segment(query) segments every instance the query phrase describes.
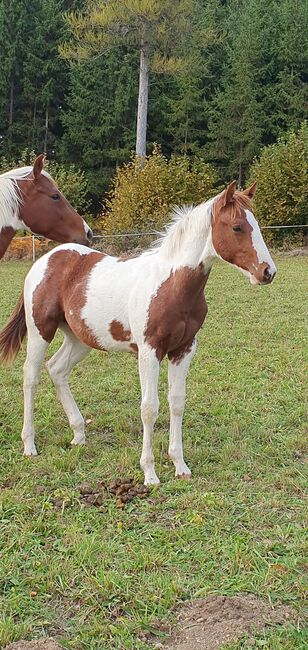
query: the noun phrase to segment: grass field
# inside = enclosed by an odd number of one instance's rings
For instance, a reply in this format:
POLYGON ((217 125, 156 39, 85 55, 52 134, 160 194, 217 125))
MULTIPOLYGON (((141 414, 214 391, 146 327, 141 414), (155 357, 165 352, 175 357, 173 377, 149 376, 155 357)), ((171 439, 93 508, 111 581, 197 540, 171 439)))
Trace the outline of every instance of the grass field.
MULTIPOLYGON (((72 372, 71 385, 84 416, 92 421, 87 425, 88 441, 86 448, 70 449, 71 433, 44 368, 36 401, 35 416, 39 457, 23 459, 20 438, 22 419, 22 352, 12 368, 0 368, 0 648, 16 639, 55 636, 66 649, 146 649, 143 634, 157 627, 157 621, 172 620, 177 603, 212 593, 230 595, 248 591, 274 603, 283 602, 297 609, 302 620, 305 588, 304 569, 307 558, 304 533, 305 510, 305 443, 307 416, 305 405, 305 351, 307 347, 307 258, 278 259, 278 275, 272 286, 252 288, 240 274, 220 264, 213 271, 207 286, 208 316, 198 339, 198 350, 189 375, 184 425, 185 459, 194 474, 190 482, 176 481, 166 454, 168 414, 165 389, 167 369, 163 363, 160 382, 160 414, 156 428, 155 452, 157 472, 162 482, 151 500, 133 501, 122 510, 117 509, 115 500, 107 499, 101 509, 82 507, 77 486, 85 480, 111 479, 116 476, 131 476, 140 481, 139 458, 141 451, 138 378, 135 359, 127 355, 93 353, 72 372), (60 509, 53 508, 54 499, 63 503, 60 509)), ((18 297, 29 263, 0 263, 0 326, 4 323, 18 297)), ((288 625, 285 629, 273 626, 248 646, 269 650, 306 649, 308 642, 303 627, 288 625)), ((232 650, 247 647, 244 640, 232 645, 232 650)))

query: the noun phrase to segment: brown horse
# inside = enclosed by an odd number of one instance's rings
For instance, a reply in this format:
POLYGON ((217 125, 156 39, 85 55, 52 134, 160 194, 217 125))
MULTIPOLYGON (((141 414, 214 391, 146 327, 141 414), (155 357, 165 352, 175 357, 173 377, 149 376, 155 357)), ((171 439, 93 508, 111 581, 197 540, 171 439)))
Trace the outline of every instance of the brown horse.
POLYGON ((44 162, 44 155, 40 154, 36 159, 32 167, 24 167, 10 171, 0 175, 0 259, 2 258, 14 235, 17 230, 28 230, 34 233, 61 243, 72 242, 83 244, 89 243, 92 238, 92 231, 86 223, 60 192, 49 174, 43 170, 44 162))

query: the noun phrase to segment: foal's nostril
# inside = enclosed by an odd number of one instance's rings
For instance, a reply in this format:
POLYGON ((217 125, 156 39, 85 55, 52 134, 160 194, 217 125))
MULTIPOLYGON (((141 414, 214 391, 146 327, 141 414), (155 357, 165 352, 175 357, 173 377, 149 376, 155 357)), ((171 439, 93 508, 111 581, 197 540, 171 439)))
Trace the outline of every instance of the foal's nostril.
POLYGON ((93 237, 93 233, 91 229, 89 228, 87 232, 87 240, 90 242, 92 242, 93 237))

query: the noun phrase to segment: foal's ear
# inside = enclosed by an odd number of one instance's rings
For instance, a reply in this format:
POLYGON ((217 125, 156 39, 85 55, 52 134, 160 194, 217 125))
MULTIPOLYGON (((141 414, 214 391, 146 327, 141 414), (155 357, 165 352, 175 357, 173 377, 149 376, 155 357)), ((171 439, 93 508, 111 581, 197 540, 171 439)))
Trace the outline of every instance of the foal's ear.
POLYGON ((45 156, 44 154, 40 154, 35 160, 33 166, 33 175, 35 179, 38 179, 41 174, 42 171, 44 166, 45 156))
POLYGON ((236 181, 234 181, 230 183, 224 191, 222 196, 223 200, 223 206, 225 206, 232 201, 234 194, 236 190, 236 181))
POLYGON ((257 182, 254 182, 252 185, 244 190, 243 191, 242 193, 248 197, 248 198, 252 199, 254 195, 256 190, 257 182))

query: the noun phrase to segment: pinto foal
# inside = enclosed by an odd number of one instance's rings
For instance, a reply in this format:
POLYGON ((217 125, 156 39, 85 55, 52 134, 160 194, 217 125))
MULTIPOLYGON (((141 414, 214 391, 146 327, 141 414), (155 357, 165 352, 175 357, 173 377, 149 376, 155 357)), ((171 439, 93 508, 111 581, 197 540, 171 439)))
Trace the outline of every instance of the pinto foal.
POLYGON ((28 230, 38 235, 42 235, 58 242, 77 242, 85 245, 92 237, 91 229, 61 193, 48 173, 44 169, 44 155, 42 154, 36 158, 32 167, 24 167, 12 170, 0 175, 0 258, 3 256, 17 230, 28 230))
POLYGON ((137 354, 142 397, 141 414, 143 425, 143 445, 140 463, 144 472, 146 484, 158 484, 159 480, 155 472, 152 448, 153 427, 158 413, 158 396, 157 389, 160 361, 168 355, 168 370, 170 421, 169 455, 174 464, 176 476, 189 477, 191 473, 184 460, 182 446, 182 418, 184 409, 186 376, 196 347, 195 336, 204 321, 207 311, 204 290, 214 259, 219 258, 240 269, 250 280, 252 284, 269 284, 276 273, 276 269, 261 235, 259 227, 251 211, 251 199, 255 190, 255 185, 242 192, 236 192, 234 181, 220 195, 194 208, 178 210, 166 233, 156 246, 138 257, 124 261, 78 245, 66 244, 54 249, 35 263, 26 278, 24 291, 9 321, 0 334, 0 348, 2 359, 8 361, 18 352, 23 338, 28 332, 27 356, 24 367, 24 423, 22 433, 25 456, 35 455, 33 416, 33 399, 44 354, 59 327, 64 333, 63 344, 46 365, 74 434, 72 445, 85 444, 84 420, 72 396, 68 383, 68 376, 75 364, 85 357, 92 348, 103 350, 123 350, 137 354))

